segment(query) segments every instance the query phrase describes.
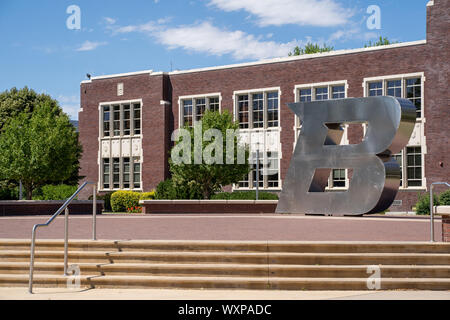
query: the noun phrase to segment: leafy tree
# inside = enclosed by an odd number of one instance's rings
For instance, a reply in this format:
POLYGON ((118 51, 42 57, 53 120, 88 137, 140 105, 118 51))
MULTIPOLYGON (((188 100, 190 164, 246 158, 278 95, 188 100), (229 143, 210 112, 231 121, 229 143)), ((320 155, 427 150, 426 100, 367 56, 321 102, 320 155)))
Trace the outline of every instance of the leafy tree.
POLYGON ((33 190, 47 183, 59 183, 69 178, 78 167, 78 162, 81 150, 76 131, 66 114, 61 111, 57 112, 53 103, 43 102, 39 105, 34 106, 31 115, 26 112, 18 113, 4 124, 0 136, 0 174, 2 179, 7 180, 22 181, 26 191, 27 199, 31 200, 33 190))
POLYGON ((188 135, 179 141, 172 151, 172 158, 169 160, 173 183, 177 185, 189 186, 191 190, 200 190, 204 199, 210 199, 211 195, 220 190, 224 186, 238 182, 246 174, 251 170, 248 161, 249 153, 247 147, 243 147, 239 144, 237 135, 227 139, 227 134, 238 131, 239 124, 233 121, 231 114, 226 111, 222 113, 206 111, 202 119, 201 126, 199 122, 194 128, 185 127, 188 133, 188 135), (199 161, 195 161, 197 153, 194 138, 196 134, 196 130, 201 133, 202 141, 200 153, 202 157, 199 161), (188 146, 187 149, 183 149, 182 156, 190 157, 190 161, 182 162, 176 162, 173 158, 174 154, 180 154, 180 143, 188 146), (217 135, 210 136, 206 142, 206 136, 214 130, 217 135), (214 161, 204 160, 207 159, 214 159, 214 161), (190 141, 184 141, 184 139, 190 139, 190 141), (230 145, 227 146, 228 139, 230 145))
POLYGON ((5 91, 0 93, 0 135, 3 127, 9 119, 23 113, 27 113, 30 117, 36 105, 47 104, 55 115, 60 115, 62 111, 58 104, 58 102, 46 94, 39 94, 27 87, 19 90, 15 87, 10 90, 5 91))
POLYGON ((392 42, 385 37, 380 36, 380 38, 375 42, 369 41, 369 43, 365 44, 364 47, 365 48, 380 46, 388 45, 398 43, 398 41, 394 42, 392 42))
MULTIPOLYGON (((10 119, 15 117, 20 114, 27 114, 30 118, 36 106, 44 104, 50 107, 51 113, 59 117, 63 112, 59 106, 58 102, 49 95, 45 94, 39 94, 25 86, 25 87, 21 89, 13 88, 0 93, 0 136, 4 126, 8 121, 10 119)), ((81 158, 82 149, 80 145, 76 152, 77 161, 73 164, 76 169, 72 173, 70 177, 63 181, 56 182, 56 184, 60 184, 77 185, 81 177, 78 175, 79 163, 78 159, 81 158)), ((8 185, 8 188, 14 188, 18 186, 19 181, 8 180, 10 181, 2 181, 3 185, 8 185)), ((3 178, 0 171, 0 183, 3 178)), ((48 181, 48 183, 52 183, 52 181, 48 181)))
POLYGON ((329 52, 334 50, 334 47, 328 46, 325 44, 323 44, 322 48, 319 44, 315 44, 308 42, 303 49, 298 46, 296 46, 293 51, 294 52, 289 52, 288 56, 296 56, 308 54, 320 53, 325 52, 329 52))

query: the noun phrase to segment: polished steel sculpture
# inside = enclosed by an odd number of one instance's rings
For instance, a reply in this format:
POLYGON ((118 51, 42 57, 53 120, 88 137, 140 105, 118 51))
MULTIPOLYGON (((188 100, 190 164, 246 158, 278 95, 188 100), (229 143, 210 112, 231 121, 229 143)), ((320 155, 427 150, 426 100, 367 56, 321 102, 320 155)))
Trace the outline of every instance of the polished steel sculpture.
POLYGON ((288 105, 300 119, 302 125, 299 136, 282 189, 276 212, 281 213, 328 214, 337 215, 357 215, 381 212, 390 207, 398 191, 401 176, 400 167, 392 155, 400 152, 407 144, 413 131, 416 118, 416 108, 409 100, 390 97, 368 97, 298 103, 288 105), (352 176, 347 190, 339 192, 325 192, 329 176, 332 169, 352 169, 352 176), (342 124, 366 123, 366 134, 360 144, 339 145, 343 134, 342 124))

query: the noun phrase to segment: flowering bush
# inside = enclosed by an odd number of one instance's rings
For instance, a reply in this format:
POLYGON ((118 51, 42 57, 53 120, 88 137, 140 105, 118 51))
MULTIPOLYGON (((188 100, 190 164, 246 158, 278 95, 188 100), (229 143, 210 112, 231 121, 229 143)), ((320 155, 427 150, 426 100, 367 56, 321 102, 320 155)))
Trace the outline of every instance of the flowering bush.
POLYGON ((127 209, 127 213, 142 213, 142 207, 140 206, 136 206, 128 208, 127 209))

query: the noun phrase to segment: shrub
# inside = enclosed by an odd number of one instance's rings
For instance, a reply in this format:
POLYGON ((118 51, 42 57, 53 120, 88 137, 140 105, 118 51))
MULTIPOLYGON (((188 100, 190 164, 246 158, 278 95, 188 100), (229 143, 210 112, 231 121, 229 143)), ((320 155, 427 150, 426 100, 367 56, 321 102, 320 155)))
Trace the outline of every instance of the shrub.
POLYGON ((439 197, 439 203, 440 205, 444 205, 449 206, 450 204, 450 190, 445 190, 447 191, 442 192, 439 197))
MULTIPOLYGON (((430 213, 430 198, 428 194, 423 194, 425 195, 419 195, 418 201, 415 206, 416 210, 416 214, 421 215, 429 215, 430 213)), ((439 204, 439 200, 437 196, 433 194, 433 202, 434 206, 440 205, 439 204)))
POLYGON ((187 199, 185 200, 194 199, 203 199, 203 194, 199 188, 195 185, 191 185, 188 183, 187 185, 181 184, 176 184, 171 178, 166 180, 159 183, 156 189, 155 198, 159 200, 174 200, 181 199, 179 200, 187 199))
MULTIPOLYGON (((238 192, 224 192, 218 193, 212 196, 211 199, 218 200, 255 200, 256 198, 256 191, 240 191, 238 192)), ((268 192, 259 192, 258 199, 261 200, 278 200, 278 198, 277 194, 268 192)))
POLYGON ((115 191, 111 196, 111 207, 114 213, 115 212, 126 212, 128 208, 139 206, 140 195, 141 194, 136 192, 130 191, 115 191))
POLYGON ((33 200, 65 200, 71 197, 77 190, 79 186, 62 185, 44 185, 43 187, 36 191, 33 197, 33 200))
POLYGON ((175 190, 171 179, 166 179, 168 180, 162 181, 158 184, 156 189, 155 198, 160 200, 173 199, 175 196, 175 190))
POLYGON ((11 188, 7 186, 3 187, 0 187, 0 200, 18 200, 19 198, 19 191, 17 187, 13 188, 11 188))
POLYGON ((157 193, 153 190, 154 191, 142 193, 140 196, 140 200, 151 200, 155 199, 155 193, 157 193))
MULTIPOLYGON (((112 211, 111 204, 111 195, 114 193, 112 192, 108 192, 104 194, 97 194, 97 200, 103 200, 104 202, 103 210, 107 212, 112 211)), ((92 195, 87 199, 92 200, 93 200, 93 196, 92 195)))

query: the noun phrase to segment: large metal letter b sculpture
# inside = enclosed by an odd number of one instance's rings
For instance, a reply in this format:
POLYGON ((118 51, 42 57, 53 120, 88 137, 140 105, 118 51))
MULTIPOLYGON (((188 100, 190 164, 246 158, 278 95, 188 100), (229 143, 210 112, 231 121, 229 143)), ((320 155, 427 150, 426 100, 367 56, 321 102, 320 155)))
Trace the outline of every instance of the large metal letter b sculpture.
POLYGON ((409 100, 390 97, 370 97, 335 100, 317 101, 306 103, 294 103, 288 105, 300 119, 302 124, 298 140, 283 186, 276 212, 281 213, 290 213, 352 215, 381 212, 389 208, 395 198, 399 187, 401 174, 399 166, 392 155, 400 152, 407 144, 414 128, 416 117, 416 108, 409 100), (367 123, 366 135, 360 144, 339 145, 343 134, 342 124, 367 123), (347 169, 352 172, 347 190, 336 192, 325 192, 332 169, 347 169))

